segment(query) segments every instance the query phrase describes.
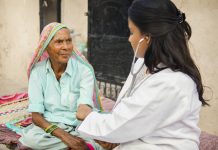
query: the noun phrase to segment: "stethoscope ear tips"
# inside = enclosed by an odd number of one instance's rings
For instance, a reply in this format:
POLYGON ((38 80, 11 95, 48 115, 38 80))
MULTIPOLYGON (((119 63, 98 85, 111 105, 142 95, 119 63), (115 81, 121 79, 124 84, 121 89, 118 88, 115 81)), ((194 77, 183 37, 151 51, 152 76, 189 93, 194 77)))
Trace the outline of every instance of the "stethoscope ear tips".
POLYGON ((139 44, 140 43, 146 38, 142 38, 139 40, 139 44))

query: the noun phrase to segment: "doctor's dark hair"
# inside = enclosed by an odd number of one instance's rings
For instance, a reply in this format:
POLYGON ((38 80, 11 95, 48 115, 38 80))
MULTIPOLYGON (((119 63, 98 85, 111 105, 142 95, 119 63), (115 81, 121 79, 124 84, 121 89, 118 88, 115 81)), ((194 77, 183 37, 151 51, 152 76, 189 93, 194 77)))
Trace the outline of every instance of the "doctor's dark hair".
POLYGON ((144 59, 145 65, 147 66, 150 73, 156 73, 164 68, 158 68, 157 64, 161 63, 165 64, 169 68, 170 68, 174 71, 180 71, 186 74, 191 77, 196 84, 199 98, 203 105, 209 105, 203 97, 203 93, 204 91, 203 87, 200 73, 192 58, 191 57, 187 43, 190 38, 192 33, 191 28, 185 19, 185 14, 178 10, 174 3, 169 0, 134 0, 128 11, 128 15, 130 20, 137 26, 142 34, 150 36, 151 39, 150 44, 145 54, 144 59))

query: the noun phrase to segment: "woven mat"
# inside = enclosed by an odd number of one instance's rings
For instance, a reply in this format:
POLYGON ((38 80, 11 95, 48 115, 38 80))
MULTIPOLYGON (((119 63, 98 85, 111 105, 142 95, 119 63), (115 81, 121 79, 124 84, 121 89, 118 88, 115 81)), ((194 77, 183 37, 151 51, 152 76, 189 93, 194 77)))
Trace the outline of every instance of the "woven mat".
POLYGON ((15 100, 11 102, 10 102, 0 105, 0 125, 3 126, 7 123, 10 122, 18 121, 23 120, 28 117, 30 116, 30 115, 27 110, 28 106, 28 98, 24 98, 24 99, 15 100))

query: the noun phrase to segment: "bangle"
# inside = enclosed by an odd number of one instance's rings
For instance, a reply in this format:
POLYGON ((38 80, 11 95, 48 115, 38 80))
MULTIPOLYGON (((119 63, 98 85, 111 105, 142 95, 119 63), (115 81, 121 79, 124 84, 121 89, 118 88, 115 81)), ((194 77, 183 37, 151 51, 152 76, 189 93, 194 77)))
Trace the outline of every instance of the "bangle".
POLYGON ((50 125, 46 128, 44 130, 46 133, 47 131, 52 125, 53 124, 50 125))
POLYGON ((44 131, 47 133, 52 133, 56 128, 57 130, 58 126, 54 124, 51 124, 51 125, 47 127, 44 131))

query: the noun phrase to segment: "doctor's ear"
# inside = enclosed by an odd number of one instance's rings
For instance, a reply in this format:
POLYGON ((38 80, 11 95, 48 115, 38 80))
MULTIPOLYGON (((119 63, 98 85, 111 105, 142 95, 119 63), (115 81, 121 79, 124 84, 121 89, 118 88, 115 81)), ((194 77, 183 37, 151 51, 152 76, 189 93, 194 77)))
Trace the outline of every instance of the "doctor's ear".
POLYGON ((144 38, 147 44, 151 43, 150 42, 151 37, 149 35, 145 35, 144 38))

